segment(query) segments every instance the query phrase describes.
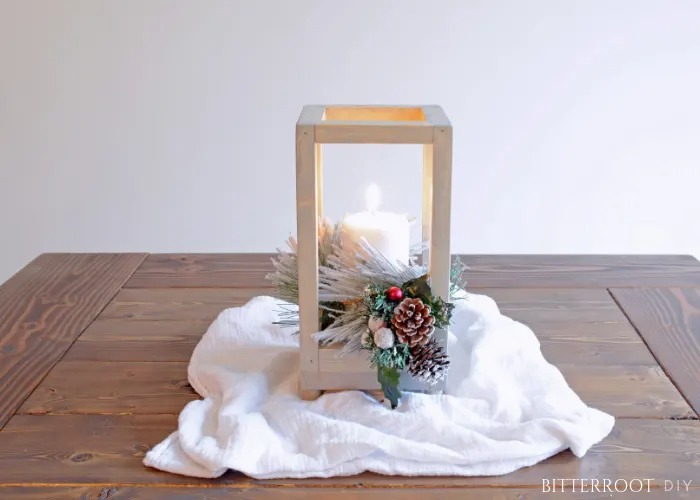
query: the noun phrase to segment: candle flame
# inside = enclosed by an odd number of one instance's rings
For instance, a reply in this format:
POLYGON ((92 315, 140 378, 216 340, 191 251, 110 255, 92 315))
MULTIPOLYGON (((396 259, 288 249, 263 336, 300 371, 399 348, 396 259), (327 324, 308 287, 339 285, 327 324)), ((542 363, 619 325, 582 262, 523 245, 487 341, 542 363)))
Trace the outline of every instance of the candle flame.
POLYGON ((377 210, 381 202, 381 191, 378 185, 373 183, 369 185, 367 189, 365 195, 365 199, 367 208, 371 213, 377 210))

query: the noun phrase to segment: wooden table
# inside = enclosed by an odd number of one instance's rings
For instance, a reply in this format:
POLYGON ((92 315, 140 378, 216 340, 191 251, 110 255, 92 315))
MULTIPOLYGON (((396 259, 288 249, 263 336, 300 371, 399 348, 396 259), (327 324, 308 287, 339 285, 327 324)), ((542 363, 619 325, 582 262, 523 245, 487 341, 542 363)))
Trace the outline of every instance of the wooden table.
POLYGON ((432 478, 385 477, 372 474, 323 480, 252 480, 232 471, 218 480, 199 480, 150 470, 141 464, 145 451, 176 428, 178 412, 196 396, 186 381, 186 366, 192 350, 211 320, 224 308, 240 305, 255 295, 272 293, 263 276, 270 270, 269 255, 42 254, 0 288, 0 499, 96 498, 114 499, 254 498, 406 499, 410 498, 471 499, 610 498, 610 494, 542 493, 543 478, 654 478, 652 491, 642 498, 700 498, 700 490, 664 493, 664 481, 692 480, 695 488, 700 486, 700 263, 690 256, 466 256, 470 289, 496 298, 504 313, 531 326, 540 339, 544 355, 560 368, 571 385, 586 402, 618 417, 612 434, 580 460, 567 451, 542 463, 502 477, 432 478))

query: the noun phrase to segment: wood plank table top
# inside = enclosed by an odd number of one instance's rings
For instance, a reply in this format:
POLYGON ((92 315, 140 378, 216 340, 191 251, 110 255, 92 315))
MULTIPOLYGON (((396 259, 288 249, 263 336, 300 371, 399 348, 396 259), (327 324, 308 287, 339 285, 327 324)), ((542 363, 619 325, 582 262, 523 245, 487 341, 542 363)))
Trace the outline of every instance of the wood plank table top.
MULTIPOLYGON (((500 477, 400 477, 371 474, 320 480, 254 480, 232 471, 215 480, 188 478, 149 469, 141 464, 145 452, 175 429, 180 409, 197 396, 187 382, 186 368, 191 352, 210 322, 224 308, 241 305, 253 296, 274 293, 264 276, 271 270, 269 254, 44 254, 37 258, 0 287, 0 499, 124 499, 271 498, 472 499, 610 498, 612 493, 542 492, 543 479, 651 479, 651 491, 642 498, 700 498, 700 263, 691 256, 461 256, 470 269, 467 274, 469 290, 494 297, 505 314, 530 326, 538 336, 544 356, 561 370, 569 383, 585 402, 618 418, 612 434, 580 460, 567 451, 534 466, 500 477), (688 492, 684 487, 678 481, 692 482, 688 492)), ((612 497, 639 498, 640 493, 613 493, 612 497)))

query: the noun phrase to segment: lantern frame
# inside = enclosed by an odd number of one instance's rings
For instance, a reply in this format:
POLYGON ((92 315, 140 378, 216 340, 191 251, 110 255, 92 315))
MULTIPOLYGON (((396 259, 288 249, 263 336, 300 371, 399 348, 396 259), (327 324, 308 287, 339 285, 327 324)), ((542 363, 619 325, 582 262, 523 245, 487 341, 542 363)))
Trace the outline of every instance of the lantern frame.
MULTIPOLYGON (((370 367, 368 357, 364 352, 341 356, 337 346, 320 346, 313 336, 319 329, 318 221, 322 215, 322 144, 423 144, 422 237, 429 244, 423 258, 428 264, 431 287, 434 294, 448 302, 450 286, 450 227, 452 152, 452 127, 441 106, 305 105, 296 124, 296 174, 300 351, 300 387, 303 397, 309 399, 317 396, 322 390, 379 390, 376 370, 370 367)), ((445 379, 431 387, 403 373, 399 384, 402 389, 439 391, 445 388, 445 379)), ((434 337, 447 350, 445 330, 435 330, 434 337)))

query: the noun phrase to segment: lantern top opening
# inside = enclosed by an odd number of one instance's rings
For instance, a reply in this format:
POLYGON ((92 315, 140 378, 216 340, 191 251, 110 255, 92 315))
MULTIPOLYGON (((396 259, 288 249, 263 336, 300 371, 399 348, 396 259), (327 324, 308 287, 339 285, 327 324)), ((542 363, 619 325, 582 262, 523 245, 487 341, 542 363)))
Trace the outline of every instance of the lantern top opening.
POLYGON ((388 106, 366 105, 308 105, 303 108, 296 127, 306 130, 302 133, 313 134, 315 143, 396 143, 433 144, 435 133, 451 133, 451 125, 446 115, 440 106, 434 105, 407 106, 395 105, 388 106))
POLYGON ((335 120, 348 121, 413 121, 422 122, 426 121, 424 111, 419 107, 374 106, 326 106, 323 121, 335 120))

